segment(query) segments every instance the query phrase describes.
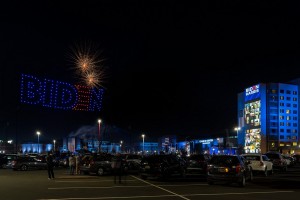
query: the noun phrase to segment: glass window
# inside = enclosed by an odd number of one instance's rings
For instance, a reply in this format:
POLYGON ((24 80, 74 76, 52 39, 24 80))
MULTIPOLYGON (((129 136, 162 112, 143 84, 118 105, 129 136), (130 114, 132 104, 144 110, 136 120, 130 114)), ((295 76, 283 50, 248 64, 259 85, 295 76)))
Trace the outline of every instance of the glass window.
POLYGON ((280 115, 279 118, 280 120, 284 120, 284 116, 280 115))
POLYGON ((288 90, 287 89, 286 94, 291 94, 291 92, 292 91, 288 90))
POLYGON ((297 91, 293 91, 293 95, 297 95, 297 91))
POLYGON ((290 114, 290 110, 286 110, 286 114, 290 114))
POLYGON ((295 97, 294 96, 293 101, 297 101, 297 98, 295 97))
POLYGON ((284 135, 280 135, 280 139, 284 139, 284 135))
POLYGON ((286 104, 287 107, 291 107, 291 104, 289 103, 286 104))
POLYGON ((282 102, 281 101, 280 106, 284 106, 284 103, 282 102))
POLYGON ((293 104, 293 108, 297 108, 297 104, 293 104))
POLYGON ((284 96, 280 96, 280 100, 284 100, 284 96))
POLYGON ((286 100, 290 101, 291 99, 291 97, 287 97, 286 100))
POLYGON ((284 90, 281 89, 280 92, 282 95, 284 92, 284 90))
POLYGON ((293 110, 293 114, 297 114, 297 110, 293 110))
POLYGON ((288 116, 287 115, 286 120, 290 120, 290 116, 288 116))
POLYGON ((284 129, 280 129, 280 132, 284 132, 284 129))

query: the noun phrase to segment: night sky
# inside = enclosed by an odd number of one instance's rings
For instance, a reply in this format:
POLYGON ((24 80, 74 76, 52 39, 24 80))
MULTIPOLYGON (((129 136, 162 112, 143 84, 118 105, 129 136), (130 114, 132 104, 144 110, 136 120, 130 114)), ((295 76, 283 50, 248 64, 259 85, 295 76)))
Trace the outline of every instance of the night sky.
POLYGON ((232 132, 237 123, 237 94, 243 92, 245 88, 261 82, 284 82, 300 77, 300 50, 299 46, 300 30, 300 21, 299 2, 267 1, 200 1, 195 2, 175 1, 102 1, 72 1, 12 1, 1 5, 1 27, 0 106, 0 136, 4 139, 16 138, 18 142, 36 140, 36 130, 41 131, 40 141, 48 142, 77 132, 85 127, 97 135, 97 119, 101 118, 103 122, 101 131, 105 139, 120 141, 126 135, 132 140, 139 139, 142 133, 146 134, 147 139, 155 141, 158 136, 175 134, 179 137, 187 137, 198 138, 223 134, 228 130, 232 132), (73 70, 73 64, 68 56, 71 47, 86 42, 93 44, 101 53, 105 69, 103 109, 99 112, 62 111, 20 103, 20 77, 23 72, 38 77, 58 80, 74 84, 78 82, 73 70))

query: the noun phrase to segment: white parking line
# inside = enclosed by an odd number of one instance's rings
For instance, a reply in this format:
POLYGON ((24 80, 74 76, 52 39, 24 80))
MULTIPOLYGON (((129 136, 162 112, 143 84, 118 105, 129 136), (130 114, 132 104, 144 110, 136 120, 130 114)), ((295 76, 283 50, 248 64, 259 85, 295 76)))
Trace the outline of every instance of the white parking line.
MULTIPOLYGON (((125 196, 120 197, 114 196, 116 197, 89 197, 91 198, 86 197, 82 198, 84 197, 79 198, 77 197, 62 198, 50 199, 38 199, 41 200, 84 200, 82 199, 89 200, 95 200, 114 199, 126 199, 145 198, 157 198, 168 197, 172 197, 179 196, 176 194, 172 194, 168 195, 162 195, 144 196, 129 196, 123 197, 125 196)), ((185 196, 212 196, 229 195, 243 195, 260 194, 279 193, 284 193, 295 192, 293 191, 271 191, 269 192, 255 192, 237 193, 225 193, 203 194, 185 194, 185 196)))
POLYGON ((131 177, 135 177, 134 178, 150 185, 157 188, 167 192, 181 198, 187 200, 191 200, 179 194, 175 193, 171 191, 161 187, 153 184, 144 180, 141 179, 135 176, 131 176, 131 177))

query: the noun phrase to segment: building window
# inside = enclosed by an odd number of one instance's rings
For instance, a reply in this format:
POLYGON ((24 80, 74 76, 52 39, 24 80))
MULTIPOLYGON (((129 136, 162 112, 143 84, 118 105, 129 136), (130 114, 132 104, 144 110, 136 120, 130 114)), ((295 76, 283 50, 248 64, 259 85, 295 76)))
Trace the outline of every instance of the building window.
POLYGON ((293 114, 297 114, 297 110, 293 110, 293 114))
POLYGON ((288 116, 287 115, 286 120, 290 120, 290 116, 288 116))
POLYGON ((280 135, 280 139, 284 139, 284 135, 280 135))
POLYGON ((280 120, 284 120, 284 116, 280 115, 279 118, 280 120))
POLYGON ((277 92, 277 90, 273 89, 272 88, 271 93, 276 94, 277 92))
POLYGON ((293 146, 297 146, 297 142, 293 142, 292 144, 293 146))
POLYGON ((287 129, 287 131, 286 129, 287 133, 291 133, 291 129, 287 129))
POLYGON ((286 126, 291 126, 291 124, 292 123, 288 122, 287 121, 286 126))
POLYGON ((284 96, 280 96, 280 100, 284 100, 284 96))
POLYGON ((280 132, 284 132, 284 129, 280 129, 280 132))
POLYGON ((291 97, 287 97, 286 100, 290 101, 291 99, 291 97))
POLYGON ((284 92, 284 90, 281 89, 280 92, 282 95, 284 92))
POLYGON ((280 109, 280 113, 284 113, 284 109, 280 109))
POLYGON ((283 104, 281 101, 280 106, 284 106, 284 102, 283 104))
POLYGON ((276 133, 278 131, 275 129, 271 129, 272 134, 273 133, 276 133))
POLYGON ((284 122, 280 122, 280 126, 284 126, 284 122))
POLYGON ((297 140, 297 136, 292 136, 292 140, 297 140))
POLYGON ((297 133, 297 129, 292 129, 292 133, 297 133))
POLYGON ((293 123, 293 127, 297 127, 297 123, 293 123))
POLYGON ((279 146, 283 147, 285 145, 282 143, 281 142, 279 146))
POLYGON ((297 108, 297 104, 293 104, 293 108, 297 108))
POLYGON ((295 97, 293 97, 293 101, 297 101, 297 98, 295 97))
POLYGON ((286 111, 286 114, 290 114, 290 110, 288 108, 286 111))
POLYGON ((291 107, 291 104, 289 103, 286 104, 287 107, 291 107))
POLYGON ((291 92, 292 91, 288 90, 287 89, 286 94, 291 94, 291 92))
POLYGON ((293 95, 297 95, 297 91, 293 91, 293 95))
POLYGON ((294 115, 293 120, 297 120, 297 116, 296 118, 294 115))

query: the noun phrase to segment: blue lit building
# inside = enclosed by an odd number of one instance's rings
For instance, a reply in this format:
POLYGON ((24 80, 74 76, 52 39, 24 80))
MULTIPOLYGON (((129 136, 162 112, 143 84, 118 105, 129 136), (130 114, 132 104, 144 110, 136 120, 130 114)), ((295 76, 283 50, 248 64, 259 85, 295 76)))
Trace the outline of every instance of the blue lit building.
POLYGON ((299 92, 300 80, 294 80, 287 83, 261 83, 247 88, 242 92, 238 94, 238 126, 241 128, 238 132, 238 142, 239 146, 243 147, 243 152, 248 153, 260 152, 264 153, 271 150, 278 151, 285 153, 294 153, 299 151, 299 139, 298 134, 299 130, 299 92))

